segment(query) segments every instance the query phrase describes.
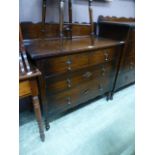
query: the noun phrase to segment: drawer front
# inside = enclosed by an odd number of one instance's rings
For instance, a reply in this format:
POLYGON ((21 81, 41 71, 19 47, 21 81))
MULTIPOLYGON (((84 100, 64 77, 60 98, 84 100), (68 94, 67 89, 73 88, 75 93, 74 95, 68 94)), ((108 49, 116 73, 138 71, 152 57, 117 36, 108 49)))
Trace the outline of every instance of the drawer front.
POLYGON ((44 61, 40 63, 43 63, 44 67, 44 71, 45 75, 58 74, 72 71, 83 68, 84 67, 88 66, 88 54, 87 53, 81 54, 80 54, 64 56, 51 58, 46 60, 42 60, 44 61))
POLYGON ((128 57, 130 58, 124 59, 124 62, 122 66, 122 72, 128 72, 136 70, 135 69, 135 58, 133 57, 128 57))
POLYGON ((98 78, 100 79, 95 79, 88 82, 84 84, 82 84, 76 87, 69 90, 64 91, 64 92, 53 95, 54 94, 48 94, 48 109, 49 114, 59 113, 78 105, 96 97, 100 95, 102 95, 106 92, 107 92, 112 89, 111 79, 105 78, 98 78))
POLYGON ((135 56, 135 42, 129 42, 126 48, 126 51, 125 55, 126 57, 135 56))
POLYGON ((19 85, 19 96, 22 97, 27 96, 31 94, 31 89, 29 81, 22 81, 24 82, 20 82, 19 85))
POLYGON ((123 73, 119 75, 116 85, 116 89, 114 90, 120 89, 118 88, 124 87, 130 84, 135 82, 135 72, 134 71, 130 71, 130 72, 123 73))
POLYGON ((39 60, 41 61, 37 64, 42 64, 37 66, 45 75, 46 76, 55 76, 66 73, 70 73, 79 69, 86 68, 90 66, 92 66, 100 64, 111 61, 111 60, 116 59, 119 54, 120 48, 116 47, 112 47, 108 48, 95 51, 91 51, 83 53, 69 55, 65 56, 55 57, 43 60, 39 60), (42 66, 41 68, 39 67, 42 66))
POLYGON ((133 41, 134 43, 135 39, 135 29, 132 29, 129 33, 129 41, 133 41))
POLYGON ((53 78, 47 78, 46 83, 48 91, 52 92, 53 93, 57 93, 65 90, 68 89, 72 88, 78 85, 89 81, 93 79, 95 79, 99 77, 104 77, 108 78, 114 71, 115 61, 111 61, 111 62, 106 63, 99 66, 91 67, 81 70, 71 74, 67 74, 62 76, 60 76, 53 78))
POLYGON ((92 65, 100 64, 101 63, 110 61, 116 58, 118 53, 117 50, 117 48, 116 47, 112 47, 110 48, 103 49, 96 51, 92 51, 89 56, 89 64, 92 65))

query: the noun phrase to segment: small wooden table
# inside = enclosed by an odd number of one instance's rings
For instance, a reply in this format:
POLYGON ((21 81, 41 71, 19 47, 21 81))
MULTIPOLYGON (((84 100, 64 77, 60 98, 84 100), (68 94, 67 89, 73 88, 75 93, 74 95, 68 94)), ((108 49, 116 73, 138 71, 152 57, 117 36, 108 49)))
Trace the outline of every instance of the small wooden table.
POLYGON ((32 72, 26 73, 28 72, 22 73, 20 68, 19 73, 19 97, 22 98, 28 96, 32 96, 33 105, 36 118, 37 122, 38 122, 40 137, 43 142, 45 139, 43 124, 42 119, 41 113, 39 100, 38 95, 38 88, 37 79, 39 75, 40 77, 41 73, 38 69, 34 68, 34 69, 30 71, 32 72))

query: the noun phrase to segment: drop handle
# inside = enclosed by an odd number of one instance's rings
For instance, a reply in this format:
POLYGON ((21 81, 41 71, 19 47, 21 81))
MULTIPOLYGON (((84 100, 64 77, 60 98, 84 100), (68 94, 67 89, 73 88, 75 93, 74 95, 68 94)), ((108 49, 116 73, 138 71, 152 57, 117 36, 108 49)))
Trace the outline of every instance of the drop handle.
POLYGON ((108 57, 109 55, 107 51, 104 53, 105 59, 105 61, 108 61, 108 57))
POLYGON ((83 74, 83 77, 88 78, 89 78, 93 75, 92 74, 91 72, 87 72, 83 74))
POLYGON ((71 80, 69 78, 65 81, 67 81, 67 85, 69 89, 71 86, 71 80))
POLYGON ((99 87, 99 91, 103 91, 103 87, 100 83, 99 87))
POLYGON ((105 74, 105 68, 102 68, 101 71, 101 75, 104 76, 105 74))
POLYGON ((69 104, 70 106, 71 102, 71 97, 67 97, 67 104, 69 104))
POLYGON ((83 94, 86 95, 90 92, 89 91, 88 89, 84 91, 83 94))
POLYGON ((72 63, 72 62, 69 58, 66 62, 66 64, 71 65, 72 63))
POLYGON ((134 65, 133 61, 132 63, 131 61, 130 64, 129 68, 132 69, 133 69, 134 65))
POLYGON ((67 69, 69 71, 73 70, 72 69, 71 66, 68 66, 67 69))

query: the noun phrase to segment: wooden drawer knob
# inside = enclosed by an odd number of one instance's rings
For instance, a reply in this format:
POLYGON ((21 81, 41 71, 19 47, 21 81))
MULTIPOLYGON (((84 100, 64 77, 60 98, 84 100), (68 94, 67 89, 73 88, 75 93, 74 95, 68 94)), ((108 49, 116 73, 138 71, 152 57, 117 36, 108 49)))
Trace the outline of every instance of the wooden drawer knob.
POLYGON ((90 78, 92 75, 92 73, 88 71, 89 72, 84 73, 83 76, 83 77, 88 78, 90 78))

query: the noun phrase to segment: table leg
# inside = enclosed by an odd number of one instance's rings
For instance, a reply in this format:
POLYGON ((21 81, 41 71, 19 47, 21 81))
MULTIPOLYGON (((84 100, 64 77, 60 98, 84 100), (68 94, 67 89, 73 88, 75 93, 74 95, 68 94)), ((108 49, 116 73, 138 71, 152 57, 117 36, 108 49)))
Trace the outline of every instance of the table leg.
POLYGON ((33 96, 32 99, 33 99, 33 103, 35 115, 38 123, 39 131, 41 140, 44 141, 45 139, 44 130, 42 120, 41 114, 39 101, 38 96, 33 96))
POLYGON ((35 114, 39 129, 40 137, 43 142, 45 140, 44 129, 42 119, 41 113, 39 100, 38 95, 38 88, 37 81, 36 79, 32 79, 30 82, 31 86, 32 97, 34 110, 35 114))

